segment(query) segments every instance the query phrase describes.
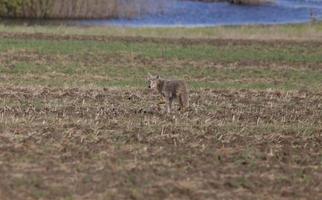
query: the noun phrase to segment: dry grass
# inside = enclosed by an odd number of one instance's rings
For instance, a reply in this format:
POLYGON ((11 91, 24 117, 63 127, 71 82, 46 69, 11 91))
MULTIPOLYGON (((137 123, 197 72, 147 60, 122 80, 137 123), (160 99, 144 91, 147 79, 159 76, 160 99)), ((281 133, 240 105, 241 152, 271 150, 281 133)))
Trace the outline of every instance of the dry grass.
MULTIPOLYGON (((7 10, 0 12, 1 15, 5 17, 26 18, 44 18, 67 19, 78 19, 83 18, 87 19, 106 18, 132 18, 140 16, 144 14, 151 13, 155 13, 163 11, 165 8, 171 1, 166 0, 155 2, 152 0, 130 0, 132 1, 124 0, 96 0, 92 1, 86 0, 31 0, 27 1, 21 1, 21 8, 18 6, 8 6, 7 10)), ((1 3, 5 5, 5 3, 1 3)))
POLYGON ((121 89, 66 89, 2 87, 0 94, 2 101, 0 112, 1 147, 0 168, 0 187, 5 198, 14 199, 60 199, 127 199, 131 198, 166 199, 253 198, 257 199, 270 198, 277 199, 282 198, 286 199, 319 197, 321 193, 321 126, 320 93, 296 92, 237 90, 191 90, 191 111, 169 115, 162 114, 155 105, 160 97, 150 94, 147 90, 121 89))
POLYGON ((180 39, 178 38, 201 39, 228 39, 247 40, 245 39, 254 40, 289 40, 300 41, 307 40, 322 41, 322 23, 308 23, 310 24, 286 25, 260 26, 248 26, 226 27, 198 28, 133 28, 111 27, 77 27, 55 26, 36 26, 14 25, 6 25, 0 24, 0 32, 8 32, 8 35, 16 33, 25 33, 40 34, 38 33, 61 35, 75 35, 108 36, 135 37, 171 38, 180 39))

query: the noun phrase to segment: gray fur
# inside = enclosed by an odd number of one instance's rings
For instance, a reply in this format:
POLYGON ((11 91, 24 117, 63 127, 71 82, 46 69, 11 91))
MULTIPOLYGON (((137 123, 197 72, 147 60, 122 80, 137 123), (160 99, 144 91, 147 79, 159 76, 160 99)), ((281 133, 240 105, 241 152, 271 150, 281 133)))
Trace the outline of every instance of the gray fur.
POLYGON ((170 80, 162 79, 158 76, 153 76, 149 75, 148 79, 149 83, 149 88, 153 89, 159 92, 164 99, 165 99, 167 106, 167 112, 170 114, 173 101, 176 99, 178 100, 180 106, 180 110, 184 109, 188 107, 189 107, 189 98, 187 86, 186 82, 182 80, 170 80))

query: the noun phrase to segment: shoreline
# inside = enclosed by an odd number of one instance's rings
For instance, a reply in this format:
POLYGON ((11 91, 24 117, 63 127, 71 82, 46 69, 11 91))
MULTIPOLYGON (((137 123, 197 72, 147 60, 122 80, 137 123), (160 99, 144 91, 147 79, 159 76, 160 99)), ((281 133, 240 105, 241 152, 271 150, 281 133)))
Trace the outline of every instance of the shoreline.
POLYGON ((125 24, 113 23, 114 19, 109 20, 107 19, 71 19, 67 20, 59 19, 24 19, 4 18, 0 18, 0 25, 9 26, 55 26, 78 27, 101 27, 130 28, 170 28, 174 29, 179 28, 206 28, 229 27, 240 27, 263 26, 279 26, 296 25, 317 24, 322 23, 322 19, 316 21, 304 20, 300 20, 292 22, 259 23, 235 23, 227 24, 229 23, 213 24, 208 23, 206 24, 146 24, 133 24, 123 23, 125 24))

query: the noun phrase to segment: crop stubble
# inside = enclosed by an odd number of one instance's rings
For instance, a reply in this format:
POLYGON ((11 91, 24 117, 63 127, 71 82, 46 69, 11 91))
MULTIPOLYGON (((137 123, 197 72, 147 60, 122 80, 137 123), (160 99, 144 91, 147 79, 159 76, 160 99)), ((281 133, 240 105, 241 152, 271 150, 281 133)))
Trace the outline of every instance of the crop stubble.
POLYGON ((219 90, 207 89, 191 91, 192 103, 190 110, 181 114, 177 113, 170 116, 162 114, 154 103, 158 101, 158 96, 149 94, 146 90, 106 89, 62 89, 40 88, 13 88, 1 88, 2 106, 0 110, 1 132, 1 159, 0 164, 2 192, 9 198, 49 198, 53 197, 102 198, 108 197, 123 198, 141 198, 145 196, 158 199, 166 197, 173 198, 201 198, 220 197, 262 198, 270 196, 291 198, 296 197, 311 198, 321 195, 321 106, 322 94, 307 91, 293 92, 238 90, 219 90))
MULTIPOLYGON (((157 104, 160 96, 142 88, 83 87, 79 89, 71 87, 63 88, 32 86, 15 86, 3 83, 0 88, 0 199, 55 199, 59 198, 92 199, 165 199, 210 199, 217 198, 262 199, 279 198, 292 199, 296 198, 317 199, 322 198, 322 157, 321 144, 322 94, 320 90, 301 89, 289 91, 285 90, 221 89, 200 88, 191 90, 191 108, 187 111, 166 115, 157 104)), ((7 63, 9 56, 17 61, 37 58, 37 54, 28 52, 22 56, 13 57, 9 55, 3 57, 2 63, 7 63)), ((49 56, 38 58, 39 62, 58 62, 60 61, 49 56)), ((157 61, 138 58, 138 64, 157 61)), ((108 57, 108 63, 123 64, 108 57)), ((185 65, 184 61, 177 60, 178 66, 185 65)), ((192 65, 198 65, 198 61, 191 61, 192 65)))

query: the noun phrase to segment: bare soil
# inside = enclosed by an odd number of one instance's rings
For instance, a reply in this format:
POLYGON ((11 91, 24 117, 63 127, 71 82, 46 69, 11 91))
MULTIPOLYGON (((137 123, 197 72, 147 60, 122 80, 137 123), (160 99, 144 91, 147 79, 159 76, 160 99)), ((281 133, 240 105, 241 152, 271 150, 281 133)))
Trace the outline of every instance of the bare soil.
POLYGON ((241 90, 215 90, 207 89, 191 91, 191 109, 184 112, 174 112, 170 115, 164 115, 162 105, 158 107, 159 97, 147 90, 121 89, 104 88, 100 89, 70 89, 5 87, 0 90, 1 103, 0 114, 1 127, 0 152, 0 191, 1 199, 151 199, 293 199, 318 199, 322 198, 321 135, 321 111, 322 93, 314 93, 307 91, 290 92, 241 90))

